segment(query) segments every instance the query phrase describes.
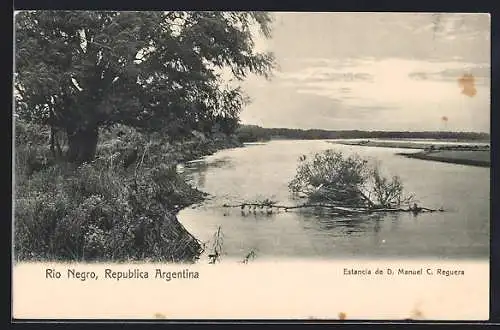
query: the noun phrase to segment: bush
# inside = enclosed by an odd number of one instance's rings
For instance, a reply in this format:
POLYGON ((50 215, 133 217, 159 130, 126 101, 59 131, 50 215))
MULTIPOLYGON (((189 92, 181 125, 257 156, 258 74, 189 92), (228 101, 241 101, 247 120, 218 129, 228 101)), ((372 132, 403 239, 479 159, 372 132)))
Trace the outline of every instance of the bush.
POLYGON ((128 170, 118 163, 111 164, 109 158, 98 158, 94 162, 75 167, 65 164, 57 164, 35 173, 22 182, 16 182, 15 228, 15 252, 17 260, 112 260, 116 261, 137 260, 192 261, 197 259, 201 250, 201 245, 176 219, 175 212, 186 204, 201 201, 202 193, 192 188, 168 165, 144 166, 139 169, 128 170))
POLYGON ((378 166, 372 164, 356 155, 346 156, 340 152, 332 150, 327 150, 314 155, 310 161, 306 156, 301 156, 296 175, 289 183, 289 188, 295 196, 307 198, 309 202, 325 202, 344 205, 375 208, 399 206, 404 202, 409 202, 409 198, 403 196, 403 185, 399 177, 395 176, 390 180, 381 174, 378 166))
POLYGON ((49 151, 50 128, 40 125, 26 122, 17 118, 15 121, 15 161, 16 175, 17 177, 28 176, 41 169, 49 165, 54 163, 49 151))
POLYGON ((28 122, 21 119, 15 119, 15 139, 16 145, 34 145, 38 146, 47 145, 48 147, 50 136, 50 127, 28 122))

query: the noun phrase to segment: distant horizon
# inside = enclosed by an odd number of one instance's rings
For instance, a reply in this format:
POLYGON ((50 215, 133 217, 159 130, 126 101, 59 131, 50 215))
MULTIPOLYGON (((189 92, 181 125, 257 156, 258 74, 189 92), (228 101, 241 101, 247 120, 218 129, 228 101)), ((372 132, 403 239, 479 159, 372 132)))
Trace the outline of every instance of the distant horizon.
POLYGON ((353 128, 349 129, 341 129, 319 128, 306 128, 296 127, 274 126, 270 127, 257 124, 249 123, 240 123, 241 126, 252 126, 259 127, 265 129, 282 129, 301 130, 305 131, 310 130, 333 131, 349 131, 372 132, 397 132, 420 133, 465 133, 484 134, 491 135, 491 132, 482 131, 450 130, 409 130, 387 129, 357 129, 353 128))

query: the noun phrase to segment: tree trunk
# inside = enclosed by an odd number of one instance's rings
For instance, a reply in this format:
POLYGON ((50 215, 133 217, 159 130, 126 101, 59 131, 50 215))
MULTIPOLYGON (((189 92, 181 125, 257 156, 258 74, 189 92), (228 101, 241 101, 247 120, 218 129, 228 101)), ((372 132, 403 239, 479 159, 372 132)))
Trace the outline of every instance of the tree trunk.
POLYGON ((57 130, 55 133, 55 145, 57 152, 58 157, 60 158, 62 155, 62 150, 59 138, 60 138, 59 133, 57 130))
POLYGON ((92 127, 88 127, 80 128, 74 131, 67 131, 68 139, 68 148, 67 155, 68 161, 75 163, 79 163, 88 162, 92 161, 95 157, 96 152, 97 148, 98 136, 98 130, 97 126, 92 127))
POLYGON ((50 132, 50 149, 53 157, 56 158, 55 145, 55 132, 53 127, 51 125, 50 132))

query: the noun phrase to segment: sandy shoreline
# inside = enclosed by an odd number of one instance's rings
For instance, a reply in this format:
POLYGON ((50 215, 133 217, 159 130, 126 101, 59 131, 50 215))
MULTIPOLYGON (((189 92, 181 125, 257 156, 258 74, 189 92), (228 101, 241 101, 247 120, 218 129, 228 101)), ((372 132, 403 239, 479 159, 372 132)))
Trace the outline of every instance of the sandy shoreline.
POLYGON ((405 149, 420 149, 420 152, 397 153, 399 155, 410 158, 451 163, 465 165, 487 167, 491 167, 490 146, 483 143, 474 144, 468 143, 461 143, 445 144, 433 143, 433 141, 423 142, 395 141, 382 141, 365 140, 361 141, 347 141, 331 142, 339 144, 359 146, 374 147, 396 148, 405 149))
POLYGON ((486 167, 491 167, 490 152, 485 150, 473 150, 469 151, 457 150, 446 150, 444 151, 440 151, 426 152, 424 151, 416 153, 400 153, 398 154, 410 158, 435 161, 466 165, 486 167))

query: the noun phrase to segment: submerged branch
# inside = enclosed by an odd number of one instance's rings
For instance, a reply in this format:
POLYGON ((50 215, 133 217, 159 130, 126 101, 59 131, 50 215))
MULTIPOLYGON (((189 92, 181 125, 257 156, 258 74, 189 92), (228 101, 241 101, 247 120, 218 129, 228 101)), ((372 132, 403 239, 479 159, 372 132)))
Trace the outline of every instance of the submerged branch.
POLYGON ((258 208, 263 209, 265 206, 268 210, 273 208, 277 209, 281 209, 285 211, 304 208, 325 208, 347 214, 356 213, 390 212, 411 212, 415 213, 428 212, 444 212, 444 208, 436 209, 415 206, 406 208, 400 208, 380 207, 376 205, 372 207, 354 207, 320 203, 309 203, 291 206, 274 204, 270 205, 266 203, 242 203, 233 205, 227 204, 223 204, 223 207, 228 208, 240 208, 243 210, 248 207, 250 209, 256 210, 258 208))

